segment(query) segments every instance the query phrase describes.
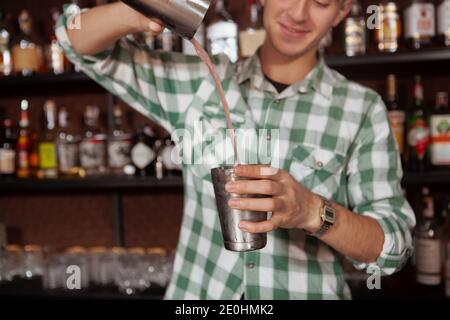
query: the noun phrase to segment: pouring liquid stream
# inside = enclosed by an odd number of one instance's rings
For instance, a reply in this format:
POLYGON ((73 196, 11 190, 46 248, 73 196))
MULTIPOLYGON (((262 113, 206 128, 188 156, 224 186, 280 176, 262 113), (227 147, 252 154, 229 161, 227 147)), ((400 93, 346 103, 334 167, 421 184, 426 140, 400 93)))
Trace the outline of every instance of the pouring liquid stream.
POLYGON ((194 37, 191 41, 199 57, 206 65, 213 79, 221 101, 225 113, 227 126, 228 130, 227 130, 232 143, 234 154, 234 164, 235 166, 239 164, 239 160, 237 150, 237 146, 235 133, 232 124, 229 110, 229 106, 227 101, 225 97, 225 94, 218 75, 207 53, 198 41, 194 37))

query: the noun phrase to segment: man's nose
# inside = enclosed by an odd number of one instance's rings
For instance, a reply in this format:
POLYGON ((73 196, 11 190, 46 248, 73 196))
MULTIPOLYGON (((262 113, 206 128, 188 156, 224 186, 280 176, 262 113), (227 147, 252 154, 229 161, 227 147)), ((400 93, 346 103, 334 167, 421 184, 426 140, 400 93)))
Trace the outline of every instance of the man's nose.
POLYGON ((287 13, 292 20, 297 23, 302 22, 308 20, 309 14, 308 8, 310 0, 293 0, 292 3, 291 7, 289 8, 287 13))

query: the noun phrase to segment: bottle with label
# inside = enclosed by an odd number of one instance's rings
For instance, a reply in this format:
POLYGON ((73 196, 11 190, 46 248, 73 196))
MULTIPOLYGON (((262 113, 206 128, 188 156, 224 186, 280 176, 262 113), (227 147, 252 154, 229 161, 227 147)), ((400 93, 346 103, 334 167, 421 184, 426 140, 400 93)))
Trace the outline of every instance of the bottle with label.
POLYGON ((433 199, 430 195, 428 187, 424 187, 422 190, 423 204, 423 219, 417 226, 414 234, 415 236, 415 252, 416 274, 416 281, 420 284, 430 286, 439 286, 442 282, 442 274, 441 274, 443 262, 442 251, 442 246, 443 244, 441 231, 434 217, 434 206, 433 199))
POLYGON ((448 102, 448 94, 445 92, 438 92, 436 96, 436 106, 434 111, 430 118, 431 140, 431 150, 430 154, 431 160, 431 164, 437 169, 450 168, 450 110, 448 102))
POLYGON ((230 14, 226 9, 226 4, 224 0, 217 0, 215 3, 215 13, 210 23, 207 27, 206 33, 207 35, 207 44, 208 50, 211 55, 214 55, 222 53, 228 56, 229 60, 234 63, 239 59, 238 50, 238 27, 236 23, 232 18, 230 14))
POLYGON ((109 166, 111 173, 117 175, 122 175, 127 173, 126 170, 127 166, 131 164, 131 157, 132 135, 127 132, 124 127, 123 120, 123 113, 121 108, 119 105, 115 105, 113 111, 113 125, 112 132, 109 138, 108 144, 109 166))
POLYGON ((11 36, 6 26, 6 17, 4 13, 0 10, 0 76, 7 76, 11 74, 12 70, 12 64, 10 48, 10 38, 11 36))
POLYGON ((345 51, 347 56, 353 56, 365 54, 366 50, 366 31, 365 20, 361 5, 359 1, 354 0, 352 4, 351 10, 349 16, 346 18, 344 28, 345 47, 345 51))
POLYGON ((423 88, 421 82, 421 77, 416 75, 413 95, 414 99, 410 116, 409 114, 407 140, 408 144, 407 155, 407 161, 409 169, 413 171, 423 171, 427 169, 429 159, 430 129, 429 129, 427 113, 425 109, 423 88))
POLYGON ((12 125, 12 121, 9 119, 5 119, 3 122, 3 133, 0 139, 0 176, 5 179, 9 179, 14 177, 15 173, 16 150, 14 133, 12 125))
POLYGON ((44 105, 44 111, 46 122, 45 132, 41 136, 38 146, 39 161, 39 165, 38 178, 57 178, 58 174, 58 164, 57 157, 56 138, 57 134, 56 125, 56 103, 52 100, 47 100, 44 105))
POLYGON ((29 107, 29 102, 26 100, 22 100, 20 108, 21 110, 19 124, 19 132, 16 149, 17 155, 17 169, 16 174, 18 178, 29 178, 31 173, 30 168, 29 158, 31 150, 31 143, 29 127, 29 117, 28 113, 29 107))
POLYGON ((40 171, 39 158, 39 142, 40 144, 39 133, 36 131, 30 131, 30 144, 29 163, 30 177, 33 178, 42 178, 42 172, 40 171))
POLYGON ((414 49, 420 49, 425 47, 429 47, 432 45, 435 35, 435 8, 433 2, 430 0, 410 0, 409 3, 404 12, 405 39, 406 39, 408 47, 414 49))
POLYGON ((450 0, 442 0, 437 8, 437 28, 438 38, 440 45, 448 47, 450 44, 450 0))
POLYGON ((18 35, 14 38, 12 48, 13 72, 16 74, 26 76, 40 72, 43 65, 43 53, 33 29, 33 21, 28 11, 24 10, 19 15, 19 25, 20 31, 18 35))
POLYGON ((57 153, 59 170, 59 175, 64 176, 76 176, 79 171, 79 149, 78 145, 79 141, 78 137, 70 132, 69 120, 69 116, 67 111, 64 107, 60 109, 58 115, 58 123, 59 131, 56 144, 57 148, 57 153))
POLYGON ((170 138, 163 139, 163 143, 157 156, 161 159, 164 171, 166 175, 173 176, 177 176, 181 175, 182 170, 181 161, 176 145, 170 138))
POLYGON ((405 111, 401 107, 398 100, 397 88, 397 84, 396 75, 390 74, 387 78, 387 88, 385 101, 388 112, 388 116, 391 128, 395 138, 398 146, 400 155, 403 156, 404 150, 404 139, 405 111))
POLYGON ((239 33, 240 57, 245 58, 252 56, 263 43, 265 39, 266 33, 262 21, 260 17, 260 4, 255 0, 248 0, 249 14, 249 25, 243 30, 239 33))
POLYGON ((156 155, 154 148, 156 137, 152 129, 148 126, 144 126, 139 128, 138 132, 135 137, 133 145, 131 151, 131 157, 132 163, 136 170, 134 175, 142 177, 154 175, 156 155))
POLYGON ((157 49, 170 52, 181 52, 181 40, 179 36, 168 28, 165 28, 162 33, 161 33, 156 37, 155 44, 155 49, 157 49))
MULTIPOLYGON (((57 40, 56 36, 53 32, 46 47, 46 55, 47 69, 50 73, 57 74, 61 74, 65 72, 66 67, 68 63, 65 57, 63 50, 59 44, 57 40)), ((52 26, 56 25, 56 23, 61 13, 55 8, 51 9, 52 22, 52 26)))
POLYGON ((394 52, 398 51, 399 47, 399 40, 401 36, 401 22, 400 17, 398 12, 398 8, 397 4, 393 1, 384 1, 379 5, 380 17, 380 28, 376 30, 375 34, 378 47, 379 51, 384 52, 394 52))
POLYGON ((87 176, 103 175, 107 173, 106 156, 107 156, 106 147, 106 134, 104 134, 99 124, 99 118, 100 112, 98 106, 87 106, 84 115, 85 132, 80 144, 80 159, 81 165, 87 176))

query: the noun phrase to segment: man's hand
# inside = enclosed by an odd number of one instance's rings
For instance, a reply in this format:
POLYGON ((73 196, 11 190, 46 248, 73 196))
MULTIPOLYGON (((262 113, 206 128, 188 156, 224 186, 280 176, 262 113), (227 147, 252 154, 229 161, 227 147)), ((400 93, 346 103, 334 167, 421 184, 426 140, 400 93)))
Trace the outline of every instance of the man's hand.
POLYGON ((320 228, 321 222, 319 213, 322 201, 319 197, 311 192, 296 181, 290 174, 283 170, 262 165, 240 165, 235 168, 235 172, 238 176, 253 179, 251 180, 241 180, 227 183, 226 188, 227 191, 239 194, 259 194, 272 196, 267 198, 235 198, 230 200, 228 204, 232 208, 265 212, 272 212, 272 216, 270 220, 256 223, 247 221, 241 222, 239 226, 242 230, 254 233, 260 233, 269 232, 278 228, 298 228, 303 229, 309 232, 315 232, 320 228))
POLYGON ((146 17, 120 1, 112 3, 98 6, 81 13, 81 29, 67 29, 67 33, 70 41, 76 52, 83 55, 94 55, 110 47, 119 39, 131 33, 146 32, 156 36, 164 30, 162 22, 157 19, 151 19, 146 17))

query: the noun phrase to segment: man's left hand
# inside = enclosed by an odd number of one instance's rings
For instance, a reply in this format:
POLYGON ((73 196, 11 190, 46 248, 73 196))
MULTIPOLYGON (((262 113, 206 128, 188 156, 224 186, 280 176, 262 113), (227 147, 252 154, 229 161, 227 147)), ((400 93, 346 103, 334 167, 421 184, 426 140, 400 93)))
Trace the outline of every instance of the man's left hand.
POLYGON ((226 191, 239 194, 259 194, 270 196, 266 198, 234 198, 229 201, 229 206, 236 209, 266 212, 272 212, 271 219, 261 222, 256 222, 242 221, 239 225, 242 230, 254 233, 262 233, 269 232, 278 228, 298 228, 303 229, 309 232, 315 232, 320 228, 321 222, 319 213, 322 202, 319 196, 314 194, 299 183, 287 172, 283 170, 263 165, 240 165, 235 168, 235 175, 252 180, 241 180, 227 183, 226 191))

